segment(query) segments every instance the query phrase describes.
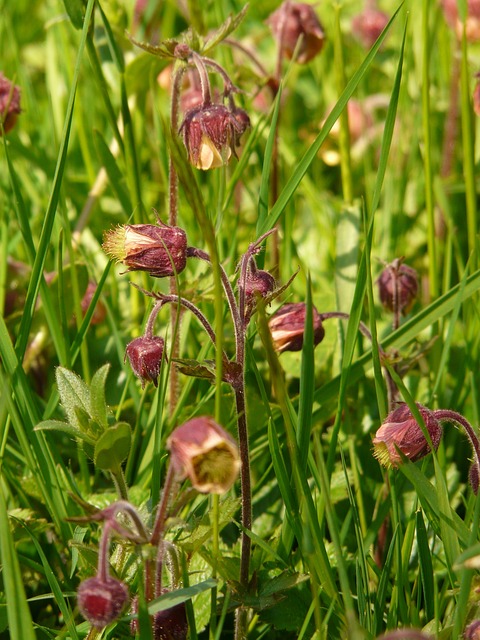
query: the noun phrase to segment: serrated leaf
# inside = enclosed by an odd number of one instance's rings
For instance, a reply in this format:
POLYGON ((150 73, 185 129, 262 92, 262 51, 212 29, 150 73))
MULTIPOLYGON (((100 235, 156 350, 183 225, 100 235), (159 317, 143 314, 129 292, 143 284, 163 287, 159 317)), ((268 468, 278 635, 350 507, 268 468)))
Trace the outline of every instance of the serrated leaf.
POLYGON ((94 458, 94 462, 97 468, 104 470, 117 471, 120 465, 127 456, 130 450, 131 442, 131 429, 129 424, 122 422, 108 428, 100 437, 95 446, 94 458))
POLYGON ((264 586, 260 588, 259 592, 260 596, 269 596, 288 590, 309 579, 309 576, 305 574, 293 573, 290 571, 284 571, 279 575, 269 579, 264 586))
POLYGON ((175 58, 174 53, 176 47, 179 43, 179 41, 174 39, 170 39, 164 41, 158 45, 153 45, 147 42, 141 42, 135 39, 131 34, 127 33, 127 36, 132 43, 136 46, 151 54, 162 58, 173 59, 175 58))
POLYGON ((207 36, 202 52, 204 55, 211 51, 234 31, 235 31, 244 18, 248 8, 248 4, 243 7, 243 9, 235 16, 230 15, 220 27, 207 36))
POLYGON ((47 420, 40 423, 36 426, 34 430, 37 431, 45 430, 46 431, 59 431, 65 433, 73 438, 82 440, 88 443, 93 445, 94 441, 85 433, 79 429, 65 422, 56 420, 47 420))
POLYGON ((193 359, 174 359, 173 361, 177 364, 177 369, 185 375, 212 380, 215 380, 215 366, 213 361, 205 361, 201 363, 193 359))
POLYGON ((69 421, 71 425, 81 429, 81 425, 76 414, 75 407, 80 407, 88 414, 90 407, 90 392, 85 382, 78 376, 69 370, 59 366, 56 370, 55 374, 59 393, 61 401, 69 421))
POLYGON ((90 415, 101 427, 108 428, 108 409, 105 397, 105 388, 106 380, 110 367, 108 363, 96 371, 92 378, 90 385, 90 415))

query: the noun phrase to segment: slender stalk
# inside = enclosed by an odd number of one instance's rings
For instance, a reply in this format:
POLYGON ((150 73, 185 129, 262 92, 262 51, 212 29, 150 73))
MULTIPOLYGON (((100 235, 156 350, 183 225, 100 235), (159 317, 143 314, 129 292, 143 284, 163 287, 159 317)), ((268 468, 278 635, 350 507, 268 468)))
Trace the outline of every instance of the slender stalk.
POLYGON ((476 463, 480 472, 480 442, 477 434, 469 422, 460 414, 451 410, 436 410, 432 412, 436 419, 440 421, 449 421, 460 426, 464 429, 473 449, 476 463))
POLYGON ((175 472, 173 467, 170 463, 167 473, 164 484, 161 500, 159 504, 153 529, 150 539, 150 543, 154 546, 160 545, 159 544, 163 534, 167 513, 168 507, 175 483, 175 472))

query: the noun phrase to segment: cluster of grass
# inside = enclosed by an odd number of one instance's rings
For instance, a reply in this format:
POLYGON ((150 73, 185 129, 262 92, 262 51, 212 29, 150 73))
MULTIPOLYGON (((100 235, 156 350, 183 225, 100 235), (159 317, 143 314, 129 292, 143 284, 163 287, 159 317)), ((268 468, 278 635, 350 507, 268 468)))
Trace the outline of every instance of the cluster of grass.
MULTIPOLYGON (((232 637, 234 607, 242 602, 250 610, 249 638, 376 638, 388 629, 417 628, 437 638, 457 638, 477 615, 479 503, 468 482, 471 451, 462 433, 448 427, 436 455, 386 472, 372 456, 371 440, 389 410, 378 342, 397 365, 401 398, 435 408, 452 408, 479 425, 479 349, 476 148, 472 93, 480 49, 451 32, 436 1, 386 0, 380 6, 393 17, 386 33, 369 52, 352 35, 352 17, 364 9, 361 0, 345 0, 316 7, 327 35, 322 53, 306 66, 283 61, 281 97, 264 110, 255 96, 264 80, 250 57, 234 46, 220 44, 210 54, 231 73, 253 125, 238 156, 227 168, 194 173, 194 185, 180 178, 178 221, 191 245, 208 250, 205 226, 198 223, 198 198, 214 229, 217 256, 234 283, 236 262, 252 241, 278 224, 278 247, 269 239, 259 260, 283 284, 300 268, 297 276, 280 301, 311 301, 320 312, 343 311, 351 320, 325 322, 326 338, 315 349, 308 339, 302 352, 276 355, 261 341, 262 318, 250 325, 245 356, 254 517, 249 589, 239 588, 239 486, 216 501, 183 488, 166 537, 176 542, 182 559, 183 591, 160 599, 155 610, 186 600, 191 639, 232 637), (374 281, 386 263, 401 256, 419 272, 420 290, 416 304, 393 332, 390 313, 380 306, 374 281), (371 106, 358 139, 350 138, 345 118, 338 135, 330 131, 351 97, 371 106), (372 330, 373 346, 357 332, 360 320, 372 330), (339 162, 326 164, 327 152, 339 162)), ((235 405, 229 386, 179 374, 177 406, 169 407, 167 369, 156 386, 142 387, 124 361, 126 343, 141 334, 152 301, 129 283, 163 292, 169 286, 140 272, 126 275, 111 265, 101 247, 103 232, 118 223, 156 221, 152 209, 168 220, 170 87, 164 81, 169 61, 135 47, 125 33, 156 44, 193 27, 203 35, 243 9, 239 0, 175 3, 147 1, 143 18, 135 23, 133 0, 15 0, 0 0, 0 69, 22 89, 22 111, 16 128, 0 140, 0 302, 3 312, 0 322, 0 636, 21 640, 35 638, 130 637, 127 618, 101 632, 92 630, 77 612, 75 594, 79 582, 95 572, 99 527, 90 523, 76 524, 68 519, 85 515, 88 504, 103 508, 117 498, 111 477, 95 468, 78 443, 66 433, 34 430, 42 420, 65 420, 55 379, 56 366, 76 372, 88 385, 101 365, 110 363, 105 396, 116 420, 129 423, 134 437, 124 468, 130 499, 147 516, 159 499, 168 459, 164 443, 174 427, 197 415, 213 415, 235 434, 235 405), (97 285, 89 307, 81 304, 89 281, 97 285), (106 312, 94 317, 95 304, 106 312)), ((197 303, 222 332, 223 347, 232 353, 233 331, 210 270, 194 262, 178 277, 181 295, 197 303)), ((243 20, 231 37, 252 50, 270 74, 275 74, 276 43, 264 21, 279 2, 252 0, 243 20)), ((213 347, 196 321, 183 315, 179 354, 186 359, 215 359, 213 347)), ((115 561, 133 594, 140 586, 134 548, 117 546, 115 561)), ((162 310, 156 325, 159 334, 171 336, 170 314, 162 310)))

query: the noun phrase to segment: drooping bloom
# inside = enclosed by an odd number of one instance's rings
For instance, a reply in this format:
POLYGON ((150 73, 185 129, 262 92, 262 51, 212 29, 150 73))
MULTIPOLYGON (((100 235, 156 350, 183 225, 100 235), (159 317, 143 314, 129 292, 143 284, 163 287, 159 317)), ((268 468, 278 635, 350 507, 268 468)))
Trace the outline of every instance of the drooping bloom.
POLYGON ((103 580, 97 576, 83 581, 79 586, 77 594, 79 610, 85 619, 94 627, 101 629, 109 624, 118 618, 122 612, 129 598, 128 589, 125 584, 118 580, 109 576, 103 580))
POLYGON ((406 314, 411 308, 417 295, 418 289, 418 279, 416 270, 402 262, 402 259, 395 259, 392 263, 387 266, 382 272, 377 281, 380 299, 383 305, 391 311, 394 311, 395 303, 402 314, 406 314))
MULTIPOLYGON (((420 426, 414 417, 407 404, 402 403, 387 416, 373 439, 373 454, 383 466, 390 467, 397 467, 403 462, 399 450, 413 462, 418 460, 430 453, 430 447, 420 426)), ((435 450, 439 445, 443 431, 440 423, 435 417, 432 411, 417 403, 418 410, 424 422, 435 450)))
POLYGON ((290 60, 296 51, 296 62, 303 64, 307 63, 319 53, 323 47, 325 39, 325 34, 321 24, 313 8, 310 4, 294 2, 286 0, 267 20, 274 36, 278 42, 282 52, 290 60))
MULTIPOLYGON (((21 111, 20 104, 20 87, 13 85, 0 71, 0 120, 3 125, 3 130, 6 134, 13 128, 21 111)), ((0 129, 0 136, 2 135, 0 129)))
POLYGON ((200 106, 187 112, 179 130, 182 135, 189 159, 192 165, 199 169, 206 170, 220 167, 229 163, 232 154, 235 155, 235 149, 239 142, 240 137, 249 125, 248 115, 243 110, 236 108, 232 111, 224 105, 218 104, 211 104, 207 106, 200 106))
MULTIPOLYGON (((306 312, 306 303, 290 303, 282 306, 269 320, 269 327, 273 343, 277 351, 281 352, 288 351, 300 351, 303 347, 306 312)), ((321 318, 315 307, 312 307, 314 342, 315 347, 322 341, 325 334, 321 318)))
POLYGON ((372 47, 375 42, 378 38, 388 22, 389 18, 387 14, 374 7, 366 7, 363 12, 355 16, 352 21, 352 33, 363 45, 366 49, 372 47))
POLYGON ((240 462, 237 443, 212 417, 202 416, 188 421, 174 430, 168 439, 167 446, 171 453, 171 462, 179 479, 189 478, 194 488, 201 493, 214 493, 219 494, 227 492, 235 481, 239 472, 240 462))
POLYGON ((128 358, 133 371, 138 378, 142 381, 142 386, 151 381, 157 387, 158 378, 162 361, 165 357, 165 341, 159 336, 142 336, 133 340, 127 345, 125 357, 128 358))
POLYGON ((161 223, 157 225, 145 224, 121 225, 106 232, 104 236, 103 249, 110 257, 126 265, 129 271, 141 270, 147 272, 153 277, 166 277, 181 273, 186 266, 187 252, 187 238, 183 229, 161 223))

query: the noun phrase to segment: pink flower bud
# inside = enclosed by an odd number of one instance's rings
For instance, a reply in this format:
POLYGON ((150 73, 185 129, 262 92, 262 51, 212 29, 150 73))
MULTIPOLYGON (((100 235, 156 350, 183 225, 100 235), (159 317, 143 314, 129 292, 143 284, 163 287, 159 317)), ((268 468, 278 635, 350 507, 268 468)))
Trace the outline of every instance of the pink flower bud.
POLYGON ((293 57, 295 50, 297 54, 296 62, 303 64, 307 63, 319 53, 323 47, 325 36, 324 31, 312 6, 308 4, 293 2, 286 0, 267 20, 274 36, 277 40, 283 54, 289 59, 293 57))
POLYGON ((165 277, 174 275, 182 272, 186 266, 187 250, 187 241, 185 231, 178 227, 173 227, 162 223, 158 225, 142 224, 122 225, 106 232, 104 236, 103 249, 110 257, 126 265, 129 271, 141 270, 147 272, 153 277, 165 277))
POLYGON ((232 112, 225 105, 216 104, 201 106, 191 110, 186 114, 179 131, 183 136, 184 143, 188 153, 189 161, 198 169, 206 170, 220 167, 228 163, 241 135, 245 130, 245 118, 249 118, 243 111, 241 117, 239 108, 232 112))
MULTIPOLYGON (((3 125, 3 130, 6 134, 13 128, 21 111, 20 104, 20 89, 18 86, 14 85, 0 72, 0 120, 3 125)), ((0 130, 0 136, 2 135, 0 130)))
POLYGON ((418 292, 418 282, 416 270, 409 266, 402 263, 402 259, 396 259, 384 269, 377 281, 380 299, 383 305, 391 311, 394 311, 395 303, 394 292, 396 287, 396 302, 398 310, 405 314, 411 309, 418 292))
POLYGON ((352 21, 352 34, 362 43, 365 48, 371 48, 386 26, 389 20, 389 18, 387 14, 373 7, 366 7, 363 12, 354 17, 352 21))
POLYGON ((470 623, 466 628, 464 632, 464 636, 465 640, 480 640, 480 620, 477 619, 470 623))
POLYGON ((267 271, 257 269, 254 273, 248 271, 245 283, 245 295, 247 300, 254 298, 257 293, 262 297, 266 297, 267 295, 275 290, 276 284, 275 278, 267 271))
POLYGON ((98 577, 92 577, 82 582, 79 587, 77 593, 79 610, 83 616, 91 625, 100 629, 108 625, 119 617, 129 598, 128 590, 125 584, 111 577, 107 577, 104 581, 98 577))
POLYGON ((165 344, 163 338, 156 336, 149 337, 142 336, 135 339, 128 344, 126 349, 126 353, 133 371, 138 378, 142 381, 142 387, 150 380, 156 387, 162 361, 165 356, 165 344))
MULTIPOLYGON (((282 306, 269 320, 269 326, 273 343, 275 347, 280 353, 284 351, 300 351, 303 346, 306 312, 306 303, 290 303, 282 306)), ((312 309, 314 337, 314 346, 317 346, 323 339, 325 333, 320 315, 314 306, 312 309)))
MULTIPOLYGON (((402 403, 387 416, 382 425, 378 430, 373 441, 373 454, 381 464, 387 467, 397 467, 403 462, 399 450, 413 462, 418 460, 430 453, 430 447, 422 430, 409 409, 408 405, 402 403)), ((442 428, 440 423, 429 409, 417 403, 418 409, 436 451, 442 436, 442 428)))
POLYGON ((229 490, 235 481, 239 472, 240 464, 237 442, 211 417, 203 416, 191 420, 176 428, 168 438, 167 446, 171 453, 171 462, 179 479, 189 478, 194 488, 201 493, 209 493, 222 494, 229 490))

